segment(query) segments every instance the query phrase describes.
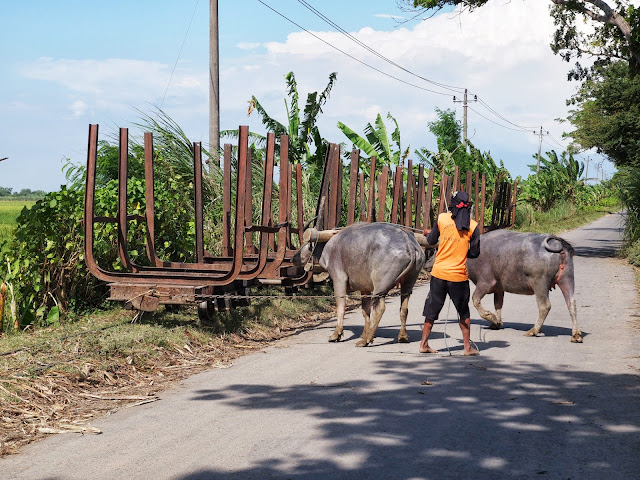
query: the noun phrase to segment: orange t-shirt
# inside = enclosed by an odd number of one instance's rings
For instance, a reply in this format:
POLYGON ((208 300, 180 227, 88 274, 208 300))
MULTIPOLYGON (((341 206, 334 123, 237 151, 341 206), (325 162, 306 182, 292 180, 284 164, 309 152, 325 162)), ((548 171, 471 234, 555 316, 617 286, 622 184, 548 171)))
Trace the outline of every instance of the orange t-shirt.
POLYGON ((450 212, 444 212, 439 215, 437 221, 438 229, 440 233, 439 241, 439 245, 434 264, 431 272, 433 276, 442 280, 457 282, 468 280, 468 274, 466 263, 470 240, 474 231, 477 226, 477 222, 471 218, 470 225, 470 229, 461 231, 458 230, 450 212))

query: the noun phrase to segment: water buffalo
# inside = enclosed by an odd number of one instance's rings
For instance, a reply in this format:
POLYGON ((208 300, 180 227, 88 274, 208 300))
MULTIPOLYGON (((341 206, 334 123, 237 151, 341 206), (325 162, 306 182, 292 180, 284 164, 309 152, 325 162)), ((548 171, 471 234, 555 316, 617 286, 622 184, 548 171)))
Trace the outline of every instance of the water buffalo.
POLYGON ((539 310, 537 322, 525 335, 532 336, 538 335, 551 307, 549 299, 549 291, 558 285, 564 296, 572 321, 572 333, 571 342, 582 343, 582 337, 577 322, 576 304, 574 297, 574 283, 573 248, 569 242, 557 236, 531 233, 520 233, 504 230, 497 230, 481 235, 481 248, 479 257, 466 260, 469 276, 476 286, 472 300, 481 317, 490 322, 490 328, 498 329, 502 326, 501 311, 505 292, 536 296, 539 310), (496 315, 484 309, 481 304, 482 297, 493 292, 496 315))
POLYGON ((347 292, 358 291, 362 294, 362 309, 365 320, 365 325, 361 338, 355 345, 361 347, 372 343, 380 320, 385 310, 385 296, 398 283, 401 289, 401 305, 400 309, 401 325, 398 342, 409 342, 406 330, 406 321, 408 310, 408 302, 412 289, 425 262, 425 254, 412 233, 404 230, 398 226, 384 223, 356 223, 342 230, 326 242, 305 242, 293 258, 295 265, 304 265, 314 256, 319 259, 320 266, 328 272, 333 284, 337 310, 337 326, 329 341, 339 341, 342 336, 347 292))

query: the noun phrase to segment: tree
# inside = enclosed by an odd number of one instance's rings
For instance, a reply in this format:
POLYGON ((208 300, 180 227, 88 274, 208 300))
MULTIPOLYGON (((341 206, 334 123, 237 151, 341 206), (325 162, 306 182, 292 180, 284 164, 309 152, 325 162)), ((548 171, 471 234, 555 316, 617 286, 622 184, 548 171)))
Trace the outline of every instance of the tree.
MULTIPOLYGON (((293 72, 289 72, 285 77, 287 86, 287 94, 290 100, 284 99, 287 121, 286 125, 270 116, 254 95, 249 102, 249 115, 255 111, 261 116, 262 122, 269 132, 274 132, 277 137, 284 135, 289 135, 289 160, 295 164, 299 163, 322 170, 328 143, 321 135, 317 126, 317 120, 322 111, 322 107, 328 99, 337 78, 337 72, 330 73, 328 84, 319 95, 317 91, 308 94, 303 113, 304 117, 300 119, 299 96, 296 79, 293 72)), ((252 139, 258 146, 265 146, 266 137, 251 132, 252 139)), ((227 136, 237 139, 237 130, 226 130, 221 132, 221 136, 227 136)))
POLYGON ((408 156, 410 151, 409 147, 403 151, 401 145, 400 131, 399 126, 395 118, 388 112, 387 119, 392 121, 395 127, 389 139, 388 131, 379 112, 374 123, 374 124, 369 123, 365 126, 364 131, 365 136, 362 136, 346 125, 342 122, 338 122, 337 126, 353 144, 357 148, 361 150, 370 157, 376 156, 381 165, 387 165, 392 167, 400 165, 408 156))
MULTIPOLYGON (((566 61, 586 55, 596 58, 596 65, 608 64, 612 61, 622 59, 626 60, 635 72, 640 72, 640 12, 632 5, 630 0, 551 0, 552 6, 550 10, 556 29, 551 47, 554 53, 559 55, 566 61), (593 28, 585 32, 576 26, 584 22, 590 22, 593 28)), ((403 0, 410 8, 422 11, 439 10, 447 6, 457 6, 472 11, 486 4, 489 0, 403 0)), ((577 64, 570 74, 571 79, 584 79, 589 75, 590 69, 577 64)))
POLYGON ((434 168, 438 180, 442 172, 452 176, 455 165, 463 172, 472 171, 486 174, 489 182, 493 182, 498 174, 505 178, 510 178, 510 174, 502 164, 498 167, 489 152, 482 152, 467 139, 468 152, 461 140, 462 125, 456 118, 455 111, 448 109, 444 111, 436 108, 438 119, 428 124, 429 131, 437 137, 438 152, 433 152, 425 148, 417 149, 416 154, 420 161, 434 168))
POLYGON ((575 147, 587 150, 595 147, 597 152, 607 155, 617 167, 636 165, 640 165, 640 76, 630 74, 625 63, 619 61, 606 66, 600 66, 594 70, 594 75, 583 83, 578 92, 568 103, 576 105, 575 109, 570 111, 568 119, 575 129, 564 136, 572 138, 575 147))
MULTIPOLYGON (((545 152, 548 158, 541 157, 540 171, 536 172, 537 164, 528 165, 532 173, 524 182, 523 197, 531 204, 544 211, 551 209, 558 200, 569 200, 574 201, 583 183, 581 177, 585 168, 584 163, 574 159, 573 154, 564 151, 559 157, 556 151, 545 152)), ((535 154, 532 158, 538 158, 535 154)))

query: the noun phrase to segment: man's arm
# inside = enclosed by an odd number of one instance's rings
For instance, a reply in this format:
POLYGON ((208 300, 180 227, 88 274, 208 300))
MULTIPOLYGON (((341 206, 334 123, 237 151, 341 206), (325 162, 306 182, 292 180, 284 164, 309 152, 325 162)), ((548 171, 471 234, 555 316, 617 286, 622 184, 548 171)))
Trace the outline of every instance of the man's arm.
POLYGON ((438 242, 440 234, 437 222, 436 222, 432 229, 429 232, 426 228, 425 230, 425 234, 429 245, 434 245, 438 242))
POLYGON ((470 240, 469 249, 467 256, 469 258, 477 258, 480 253, 480 237, 479 230, 477 227, 474 231, 470 240))

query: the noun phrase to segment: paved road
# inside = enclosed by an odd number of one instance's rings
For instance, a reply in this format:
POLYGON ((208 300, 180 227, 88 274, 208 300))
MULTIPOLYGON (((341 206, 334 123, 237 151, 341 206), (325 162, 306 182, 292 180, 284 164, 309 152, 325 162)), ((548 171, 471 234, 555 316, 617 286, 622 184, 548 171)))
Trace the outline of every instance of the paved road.
POLYGON ((296 479, 522 479, 640 479, 640 364, 637 298, 632 269, 612 256, 620 244, 621 216, 612 214, 586 227, 563 235, 575 244, 578 316, 585 343, 570 344, 570 318, 559 290, 552 292, 552 309, 540 337, 523 337, 538 315, 534 297, 506 295, 503 313, 505 329, 492 332, 473 310, 472 338, 481 350, 480 357, 463 358, 459 327, 454 323, 436 322, 432 344, 445 352, 434 356, 417 354, 421 325, 421 309, 428 287, 416 288, 410 307, 409 345, 397 343, 399 298, 390 299, 374 346, 365 349, 353 347, 363 325, 359 311, 347 314, 344 341, 336 345, 326 342, 335 324, 330 322, 281 342, 261 352, 238 359, 231 368, 213 370, 192 377, 177 388, 165 393, 159 402, 124 410, 93 424, 105 432, 98 436, 69 434, 52 437, 24 449, 22 454, 0 459, 0 477, 10 479, 296 479))

